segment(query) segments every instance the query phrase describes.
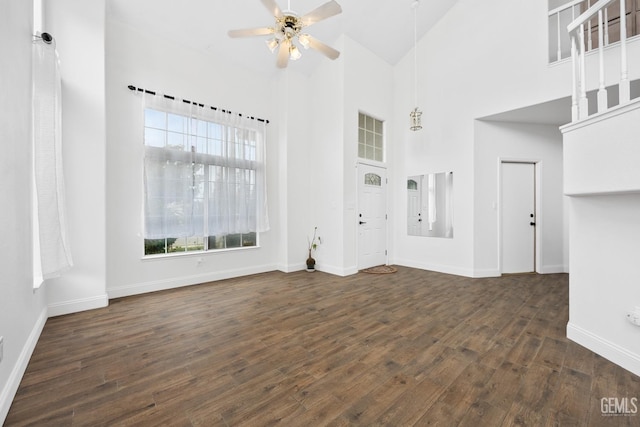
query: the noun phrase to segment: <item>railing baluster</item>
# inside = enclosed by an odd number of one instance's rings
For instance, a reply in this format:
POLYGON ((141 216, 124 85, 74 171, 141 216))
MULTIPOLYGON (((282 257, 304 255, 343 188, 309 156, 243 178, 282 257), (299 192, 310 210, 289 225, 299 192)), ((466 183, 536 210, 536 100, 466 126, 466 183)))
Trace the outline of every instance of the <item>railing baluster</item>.
POLYGON ((577 73, 578 69, 578 59, 576 42, 576 38, 575 34, 571 34, 571 47, 572 69, 572 122, 578 121, 579 117, 578 94, 578 83, 579 81, 577 73))
POLYGON ((627 37, 626 14, 626 0, 620 0, 620 39, 621 61, 621 74, 619 86, 619 101, 620 105, 630 102, 630 82, 628 76, 627 51, 627 37))
POLYGON ((605 15, 604 21, 605 19, 604 30, 604 42, 605 46, 609 46, 609 27, 608 12, 608 8, 605 8, 604 17, 605 15))
POLYGON ((603 11, 599 9, 598 16, 598 39, 599 45, 598 49, 599 55, 599 90, 597 96, 597 106, 598 112, 604 112, 608 108, 607 93, 605 85, 604 51, 604 32, 603 11))
MULTIPOLYGON (((586 49, 590 51, 593 49, 592 38, 592 34, 591 21, 590 18, 587 24, 588 32, 588 49, 586 49)), ((587 4, 587 8, 590 8, 591 6, 591 2, 592 1, 588 0, 587 4)))
POLYGON ((560 12, 558 12, 557 15, 557 61, 559 61, 562 59, 561 54, 562 56, 561 41, 561 19, 560 12))
POLYGON ((579 118, 582 119, 588 117, 588 102, 586 90, 586 68, 585 59, 586 55, 585 48, 585 28, 584 23, 580 25, 580 47, 579 54, 580 62, 579 66, 580 70, 580 88, 579 111, 579 118))

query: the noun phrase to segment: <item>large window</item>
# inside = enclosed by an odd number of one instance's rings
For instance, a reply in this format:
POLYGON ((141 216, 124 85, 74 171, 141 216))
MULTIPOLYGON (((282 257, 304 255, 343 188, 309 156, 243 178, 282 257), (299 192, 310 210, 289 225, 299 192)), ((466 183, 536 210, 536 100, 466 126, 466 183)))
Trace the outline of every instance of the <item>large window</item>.
POLYGON ((177 253, 258 246, 258 232, 268 229, 264 176, 264 125, 260 126, 254 120, 244 119, 197 105, 182 105, 178 102, 149 97, 144 113, 144 139, 145 151, 144 170, 145 198, 144 203, 145 255, 177 253))
POLYGON ((377 161, 381 162, 384 161, 383 124, 382 121, 374 118, 362 113, 359 113, 358 152, 358 157, 365 159, 377 161))

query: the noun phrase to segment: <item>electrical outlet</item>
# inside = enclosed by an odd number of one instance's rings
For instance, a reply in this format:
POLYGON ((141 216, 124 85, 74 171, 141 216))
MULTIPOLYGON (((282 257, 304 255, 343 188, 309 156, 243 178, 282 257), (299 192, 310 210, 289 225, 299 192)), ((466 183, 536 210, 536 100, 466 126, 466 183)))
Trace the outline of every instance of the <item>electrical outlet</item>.
POLYGON ((640 307, 635 307, 635 310, 627 313, 627 319, 633 324, 637 326, 640 326, 640 307))

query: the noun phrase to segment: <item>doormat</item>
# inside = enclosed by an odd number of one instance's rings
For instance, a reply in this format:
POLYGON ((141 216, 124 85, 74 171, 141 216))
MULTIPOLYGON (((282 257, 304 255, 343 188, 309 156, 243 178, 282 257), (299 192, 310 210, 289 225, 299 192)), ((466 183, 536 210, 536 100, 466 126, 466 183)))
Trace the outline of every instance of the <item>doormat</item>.
POLYGON ((379 265, 381 266, 377 266, 361 270, 361 272, 372 274, 388 274, 397 272, 397 269, 394 267, 386 265, 379 265))

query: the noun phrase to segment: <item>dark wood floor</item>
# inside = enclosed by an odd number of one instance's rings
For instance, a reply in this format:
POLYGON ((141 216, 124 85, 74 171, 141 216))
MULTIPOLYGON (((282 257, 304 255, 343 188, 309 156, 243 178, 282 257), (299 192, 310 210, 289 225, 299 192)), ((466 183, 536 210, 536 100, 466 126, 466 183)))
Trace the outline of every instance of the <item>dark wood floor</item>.
POLYGON ((639 426, 640 416, 603 417, 599 400, 604 397, 640 397, 640 378, 564 338, 568 315, 568 275, 527 275, 488 279, 471 279, 400 267, 396 274, 372 275, 361 273, 344 279, 321 273, 271 273, 111 301, 109 308, 49 319, 7 417, 6 425, 97 426, 101 425, 246 426, 386 425, 391 426, 432 425, 488 426, 513 425, 639 426))

